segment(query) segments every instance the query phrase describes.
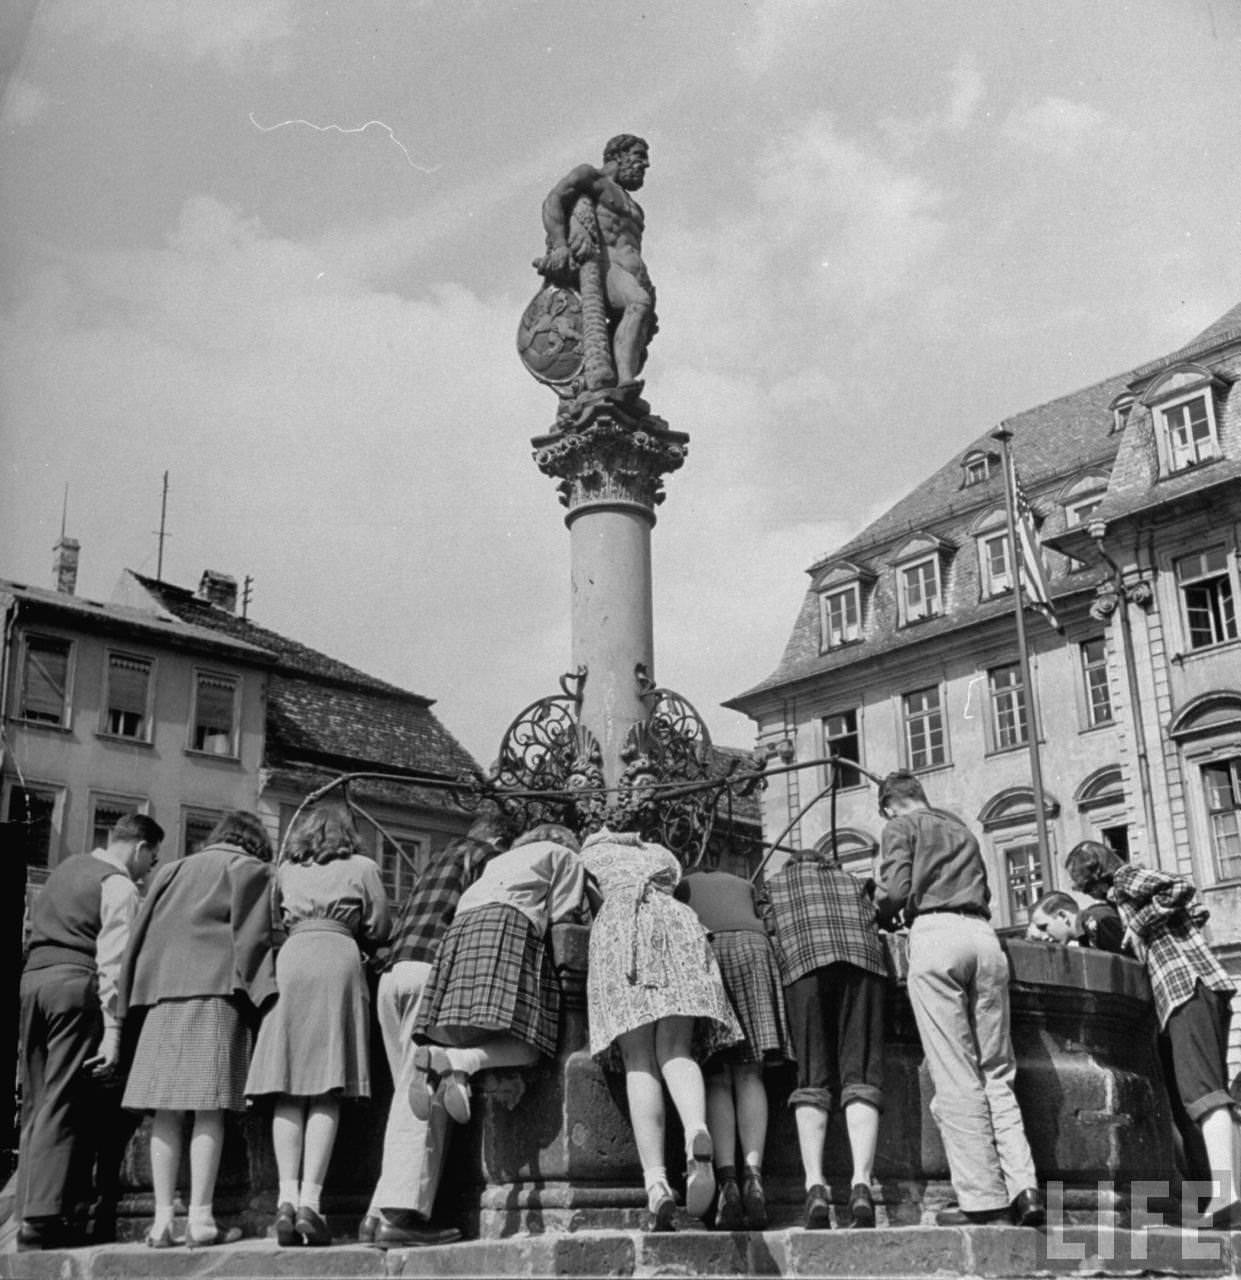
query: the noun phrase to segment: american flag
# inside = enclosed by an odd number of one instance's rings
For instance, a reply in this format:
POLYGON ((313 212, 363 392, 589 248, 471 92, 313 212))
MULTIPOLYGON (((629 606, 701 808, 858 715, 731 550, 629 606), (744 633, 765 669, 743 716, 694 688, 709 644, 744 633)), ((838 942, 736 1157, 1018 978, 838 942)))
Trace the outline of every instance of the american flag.
POLYGON ((1038 611, 1053 629, 1062 634, 1063 630, 1052 605, 1048 587, 1048 573, 1037 531, 1035 513, 1021 486, 1011 454, 1009 460, 1011 489, 1014 501, 1018 563, 1020 583, 1026 594, 1029 605, 1038 611))

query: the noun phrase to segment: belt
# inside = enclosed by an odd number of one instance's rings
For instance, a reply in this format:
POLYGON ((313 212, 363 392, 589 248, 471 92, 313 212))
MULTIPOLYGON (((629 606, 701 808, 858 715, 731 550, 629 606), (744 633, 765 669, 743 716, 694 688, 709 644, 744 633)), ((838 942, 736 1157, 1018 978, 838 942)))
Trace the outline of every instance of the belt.
POLYGON ((354 932, 342 922, 334 919, 313 917, 301 920, 293 924, 288 931, 290 937, 296 934, 311 932, 329 932, 342 934, 354 940, 354 932))
POLYGON ((967 904, 960 906, 946 906, 918 909, 915 918, 936 914, 953 914, 977 918, 989 921, 991 917, 988 909, 978 905, 967 904))

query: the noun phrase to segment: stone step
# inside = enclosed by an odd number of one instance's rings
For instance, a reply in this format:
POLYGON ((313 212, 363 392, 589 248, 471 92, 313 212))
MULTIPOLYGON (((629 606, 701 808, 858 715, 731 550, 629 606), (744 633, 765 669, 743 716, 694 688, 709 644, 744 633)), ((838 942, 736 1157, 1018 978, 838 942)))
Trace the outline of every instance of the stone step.
POLYGON ((1168 1275, 1173 1276, 1231 1277, 1241 1274, 1241 1235, 1160 1228, 1138 1231, 1069 1226, 1049 1232, 993 1227, 807 1231, 797 1228, 763 1232, 716 1233, 698 1230, 658 1235, 638 1232, 606 1231, 525 1236, 388 1252, 356 1245, 281 1250, 272 1240, 249 1240, 220 1248, 152 1250, 132 1243, 63 1251, 0 1254, 0 1280, 179 1280, 194 1277, 245 1277, 254 1280, 360 1280, 367 1277, 653 1276, 912 1277, 938 1274, 1016 1280, 1023 1277, 1168 1275))

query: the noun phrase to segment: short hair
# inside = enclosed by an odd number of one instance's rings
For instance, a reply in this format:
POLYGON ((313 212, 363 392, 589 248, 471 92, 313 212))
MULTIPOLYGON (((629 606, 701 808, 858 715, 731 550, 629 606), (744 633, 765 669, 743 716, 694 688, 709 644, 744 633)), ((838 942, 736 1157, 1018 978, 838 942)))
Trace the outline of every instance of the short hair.
POLYGON ((884 808, 893 798, 909 799, 924 805, 929 803, 919 778, 909 770, 897 770, 886 775, 879 785, 878 800, 879 807, 884 808))
POLYGON ((1030 910, 1031 917, 1037 912, 1050 914, 1061 911, 1068 911, 1075 917, 1080 913, 1081 907, 1077 900, 1070 894, 1059 890, 1053 890, 1042 895, 1033 905, 1030 910))
POLYGON ((623 133, 613 137, 605 144, 603 152, 603 160, 605 164, 614 159, 638 145, 649 150, 647 141, 638 135, 623 133))
POLYGON ((288 842, 288 859, 298 863, 325 863, 338 858, 344 858, 362 852, 361 840, 351 812, 343 803, 330 802, 317 805, 301 813, 294 823, 288 842))
POLYGON ((1126 864, 1112 849, 1098 841, 1087 840, 1079 843, 1070 850, 1065 860, 1065 865, 1075 885, 1096 884, 1110 885, 1116 872, 1126 864))
POLYGON ((251 812, 238 810, 227 813, 216 824, 202 847, 214 845, 228 845, 264 862, 271 862, 273 857, 273 848, 268 832, 259 818, 251 812))
POLYGON ((566 825, 549 822, 537 825, 516 838, 513 843, 513 848, 541 841, 548 841, 569 849, 573 852, 580 852, 580 844, 577 837, 566 825))
POLYGON ((507 848, 512 840, 516 828, 512 820, 501 811, 481 814, 471 825, 467 833, 470 839, 482 843, 491 844, 498 843, 507 848))
POLYGON ((107 843, 140 842, 153 846, 161 844, 165 837, 164 829, 153 819, 147 815, 139 813, 124 814, 110 829, 107 843))

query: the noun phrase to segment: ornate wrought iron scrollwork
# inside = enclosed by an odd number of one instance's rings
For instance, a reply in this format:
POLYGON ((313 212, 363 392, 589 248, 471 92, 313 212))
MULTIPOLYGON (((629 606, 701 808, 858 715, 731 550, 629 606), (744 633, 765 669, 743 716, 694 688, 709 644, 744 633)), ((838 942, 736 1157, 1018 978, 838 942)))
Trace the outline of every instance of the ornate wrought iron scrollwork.
POLYGON ((579 722, 583 686, 588 674, 584 666, 560 678, 561 694, 548 696, 529 705, 511 722, 502 739, 498 761, 491 776, 492 794, 524 830, 541 822, 560 822, 578 831, 601 825, 605 800, 601 749, 592 732, 579 722))

